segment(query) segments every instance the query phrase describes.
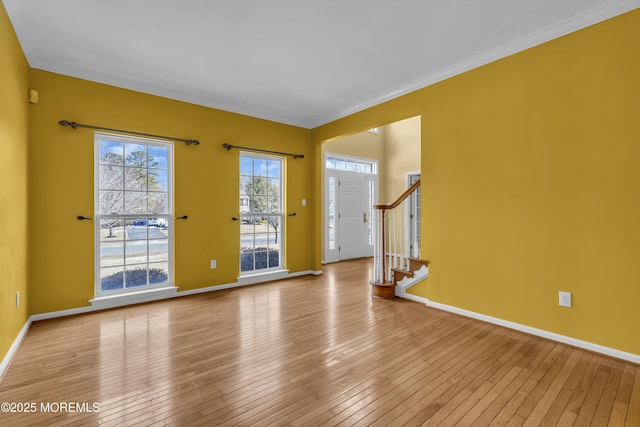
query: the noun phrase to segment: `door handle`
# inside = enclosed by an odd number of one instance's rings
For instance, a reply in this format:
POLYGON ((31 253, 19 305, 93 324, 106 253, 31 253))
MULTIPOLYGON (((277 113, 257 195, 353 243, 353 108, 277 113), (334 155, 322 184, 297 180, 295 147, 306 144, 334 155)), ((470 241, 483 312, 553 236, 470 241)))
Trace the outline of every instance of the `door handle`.
POLYGON ((367 213, 365 213, 367 212, 363 213, 363 222, 366 223, 367 223, 367 213))

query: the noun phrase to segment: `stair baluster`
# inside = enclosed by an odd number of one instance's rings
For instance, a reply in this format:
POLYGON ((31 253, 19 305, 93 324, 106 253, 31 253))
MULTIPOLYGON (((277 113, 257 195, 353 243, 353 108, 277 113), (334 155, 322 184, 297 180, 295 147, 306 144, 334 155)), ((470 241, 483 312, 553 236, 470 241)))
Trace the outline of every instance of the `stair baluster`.
MULTIPOLYGON (((406 216, 406 207, 408 197, 413 194, 420 187, 420 179, 410 187, 393 203, 386 205, 374 205, 374 254, 373 271, 371 283, 372 287, 372 296, 379 298, 393 298, 395 294, 395 284, 404 277, 413 277, 411 270, 412 258, 410 252, 409 240, 405 236, 408 226, 406 216)), ((428 261, 421 261, 424 265, 428 265, 428 261)))

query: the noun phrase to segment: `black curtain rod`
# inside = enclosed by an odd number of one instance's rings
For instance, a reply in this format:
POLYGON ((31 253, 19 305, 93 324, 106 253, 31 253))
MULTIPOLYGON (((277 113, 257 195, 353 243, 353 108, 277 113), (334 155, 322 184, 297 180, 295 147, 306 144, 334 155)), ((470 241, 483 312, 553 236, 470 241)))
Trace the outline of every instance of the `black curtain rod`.
POLYGON ((82 124, 65 120, 62 120, 58 122, 61 126, 70 127, 74 129, 81 128, 86 128, 98 130, 108 131, 126 134, 157 138, 168 140, 172 140, 184 142, 188 145, 198 145, 201 143, 197 140, 193 139, 188 139, 176 138, 165 136, 143 133, 132 131, 122 130, 90 125, 82 124))
POLYGON ((227 143, 221 144, 225 149, 230 150, 233 148, 257 152, 272 154, 276 154, 290 156, 296 159, 300 158, 304 158, 304 154, 294 154, 290 153, 267 150, 260 149, 247 147, 231 145, 227 143))

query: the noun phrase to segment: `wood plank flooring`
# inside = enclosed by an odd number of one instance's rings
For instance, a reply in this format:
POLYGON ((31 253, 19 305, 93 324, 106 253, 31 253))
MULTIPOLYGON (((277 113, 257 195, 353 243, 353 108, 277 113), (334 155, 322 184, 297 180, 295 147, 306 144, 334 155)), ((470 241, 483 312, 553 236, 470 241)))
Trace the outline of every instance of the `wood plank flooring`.
POLYGON ((69 425, 144 426, 233 426, 367 426, 434 425, 449 426, 640 426, 640 366, 430 308, 405 300, 371 300, 368 282, 370 260, 360 260, 324 266, 324 276, 310 276, 35 323, 0 383, 0 402, 35 403, 36 413, 0 413, 0 426, 65 426, 69 425), (60 410, 59 405, 68 402, 99 404, 99 412, 60 410))

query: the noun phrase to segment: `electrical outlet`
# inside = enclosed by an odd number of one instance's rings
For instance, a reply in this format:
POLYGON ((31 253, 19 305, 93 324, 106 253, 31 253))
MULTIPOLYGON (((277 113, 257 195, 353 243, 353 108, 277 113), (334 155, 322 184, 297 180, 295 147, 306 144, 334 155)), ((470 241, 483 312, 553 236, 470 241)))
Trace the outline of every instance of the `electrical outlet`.
POLYGON ((217 261, 215 260, 211 260, 210 263, 210 269, 216 269, 217 267, 217 261))
POLYGON ((16 307, 17 309, 20 305, 20 293, 18 292, 16 292, 16 307))
POLYGON ((572 307, 572 294, 569 292, 564 292, 560 291, 559 294, 559 305, 565 307, 572 307))

